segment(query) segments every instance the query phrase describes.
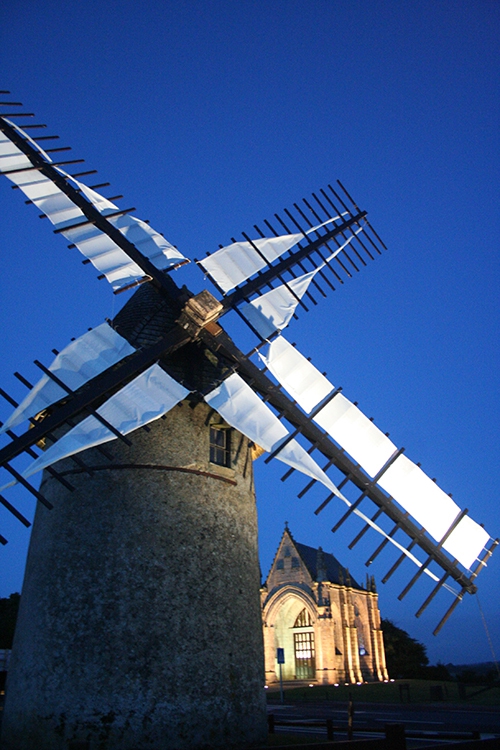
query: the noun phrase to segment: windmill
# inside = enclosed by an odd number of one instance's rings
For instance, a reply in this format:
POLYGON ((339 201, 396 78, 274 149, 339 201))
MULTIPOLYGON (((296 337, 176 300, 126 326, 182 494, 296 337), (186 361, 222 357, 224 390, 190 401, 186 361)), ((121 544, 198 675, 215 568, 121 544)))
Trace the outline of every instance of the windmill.
MULTIPOLYGON (((328 491, 316 514, 333 501, 346 507, 333 532, 354 515, 362 522, 351 548, 370 532, 380 535, 366 563, 371 564, 391 544, 397 556, 384 582, 407 560, 415 566, 400 599, 425 575, 435 583, 417 615, 444 589, 452 594, 453 602, 435 629, 437 633, 466 593, 476 592, 475 579, 498 543, 447 495, 281 334, 295 316, 341 285, 384 251, 384 244, 344 186, 328 186, 196 263, 215 288, 196 295, 175 284, 169 272, 190 262, 158 232, 97 192, 105 185, 82 182, 94 172, 74 166, 82 160, 59 160, 54 154, 65 149, 45 147, 51 136, 30 136, 40 125, 17 126, 16 117, 29 115, 8 112, 0 118, 0 170, 51 223, 119 293, 138 286, 138 290, 111 323, 106 322, 67 345, 48 368, 37 361, 43 375, 19 405, 2 389, 1 394, 14 409, 1 428, 9 440, 0 450, 1 502, 25 526, 29 521, 8 501, 8 487, 17 482, 34 494, 41 506, 34 527, 23 594, 20 630, 5 715, 6 747, 21 746, 14 731, 35 691, 52 711, 39 709, 38 725, 57 729, 66 716, 60 736, 76 743, 100 730, 107 747, 123 747, 128 726, 131 746, 140 746, 130 726, 148 726, 148 741, 165 739, 166 726, 175 727, 171 746, 202 747, 209 732, 211 745, 258 741, 264 729, 259 660, 260 613, 252 589, 258 574, 251 460, 261 452, 288 465, 285 478, 298 471, 308 477, 300 497, 319 484, 328 491), (132 617, 119 612, 122 602, 108 593, 120 564, 125 573, 116 583, 121 596, 142 586, 153 597, 159 582, 144 583, 144 570, 151 577, 154 565, 167 546, 176 574, 167 594, 179 609, 176 623, 159 623, 174 639, 169 675, 183 672, 170 694, 135 700, 134 707, 87 699, 74 708, 86 721, 69 720, 62 686, 69 675, 58 673, 56 694, 40 672, 56 672, 54 655, 63 650, 66 673, 73 645, 33 631, 33 612, 44 613, 46 629, 81 625, 82 619, 46 611, 53 566, 58 584, 72 590, 72 612, 98 610, 94 623, 110 618, 117 633, 109 649, 123 665, 128 659, 150 666, 151 656, 133 652, 142 648, 119 628, 132 617), (220 324, 227 313, 239 315, 255 337, 254 350, 244 355, 220 324), (107 539, 114 565, 111 576, 101 580, 102 598, 88 601, 82 592, 107 572, 93 567, 107 539), (195 655, 202 673, 210 670, 210 680, 194 693, 187 676, 197 638, 205 644, 195 655), (242 610, 247 612, 248 627, 241 629, 239 646, 227 657, 222 622, 235 629, 242 610), (209 602, 193 589, 200 568, 208 575, 215 564, 218 568, 209 602), (39 654, 41 647, 49 655, 34 681, 21 664, 27 653, 39 654), (16 457, 28 453, 34 460, 25 470, 15 468, 16 457), (189 611, 197 626, 188 639, 185 629, 189 611), (46 469, 40 490, 29 478, 46 469), (181 658, 178 652, 183 636, 191 649, 181 658), (186 703, 195 706, 189 715, 179 716, 186 703), (165 521, 164 494, 172 498, 165 521), (206 437, 209 460, 200 455, 206 437), (127 560, 146 565, 138 573, 127 560), (92 567, 93 583, 81 573, 92 567), (135 533, 140 554, 130 548, 135 533), (211 531, 202 541, 202 523, 211 531)), ((98 656, 116 689, 117 674, 127 677, 120 698, 138 682, 130 667, 120 669, 101 649, 98 656)), ((138 597, 133 614, 144 630, 150 615, 138 597)), ((161 672, 139 678, 146 692, 161 684, 161 672)), ((85 639, 71 669, 81 670, 85 639)), ((95 654, 85 661, 95 667, 95 654)))

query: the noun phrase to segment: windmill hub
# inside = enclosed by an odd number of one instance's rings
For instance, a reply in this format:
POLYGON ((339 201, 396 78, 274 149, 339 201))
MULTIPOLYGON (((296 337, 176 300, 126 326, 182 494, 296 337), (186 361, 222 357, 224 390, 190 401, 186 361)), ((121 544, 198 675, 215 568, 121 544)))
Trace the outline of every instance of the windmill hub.
POLYGON ((209 330, 213 335, 217 335, 222 329, 218 326, 213 325, 215 321, 220 315, 224 307, 209 291, 205 290, 200 293, 192 297, 187 301, 177 322, 185 330, 195 338, 203 327, 207 327, 211 324, 209 330))

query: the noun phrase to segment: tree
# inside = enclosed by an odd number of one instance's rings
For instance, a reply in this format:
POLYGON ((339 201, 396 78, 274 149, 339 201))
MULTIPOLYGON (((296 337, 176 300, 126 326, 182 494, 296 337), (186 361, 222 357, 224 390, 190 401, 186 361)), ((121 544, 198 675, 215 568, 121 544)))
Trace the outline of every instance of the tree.
POLYGON ((0 649, 11 649, 18 612, 20 597, 20 593, 13 593, 7 598, 0 598, 0 649))
POLYGON ((450 681, 453 679, 448 669, 445 665, 439 662, 435 665, 425 667, 425 673, 424 675, 426 679, 438 681, 450 681))
POLYGON ((425 646, 413 638, 405 631, 398 627, 390 620, 382 619, 381 624, 384 640, 387 667, 390 678, 427 678, 426 670, 429 663, 425 646))

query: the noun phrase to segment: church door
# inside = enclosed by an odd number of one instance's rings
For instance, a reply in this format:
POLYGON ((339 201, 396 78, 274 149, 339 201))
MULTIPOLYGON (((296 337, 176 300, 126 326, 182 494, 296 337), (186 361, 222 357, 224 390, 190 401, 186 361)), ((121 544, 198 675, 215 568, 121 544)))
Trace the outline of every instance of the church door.
POLYGON ((295 658, 296 678, 300 680, 315 679, 315 659, 314 632, 309 632, 294 632, 294 648, 295 658))

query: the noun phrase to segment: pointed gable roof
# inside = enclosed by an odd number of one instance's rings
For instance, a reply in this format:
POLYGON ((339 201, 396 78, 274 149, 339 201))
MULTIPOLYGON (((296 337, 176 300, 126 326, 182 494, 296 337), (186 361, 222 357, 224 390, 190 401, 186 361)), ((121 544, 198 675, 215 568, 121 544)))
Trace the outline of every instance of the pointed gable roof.
POLYGON ((364 589, 352 577, 347 569, 342 566, 333 554, 322 551, 321 547, 317 549, 294 541, 295 547, 299 555, 310 573, 313 580, 318 581, 318 551, 322 552, 324 571, 321 577, 325 580, 335 584, 346 585, 359 590, 364 589))
MULTIPOLYGON (((295 541, 289 528, 287 522, 279 544, 277 552, 267 579, 269 581, 274 572, 278 569, 278 560, 281 559, 280 553, 289 545, 294 548, 302 564, 309 574, 313 582, 314 581, 324 580, 334 584, 348 586, 360 590, 365 590, 352 577, 347 569, 343 567, 333 554, 324 552, 321 547, 317 549, 295 541)), ((290 556, 289 550, 285 555, 290 556)))

